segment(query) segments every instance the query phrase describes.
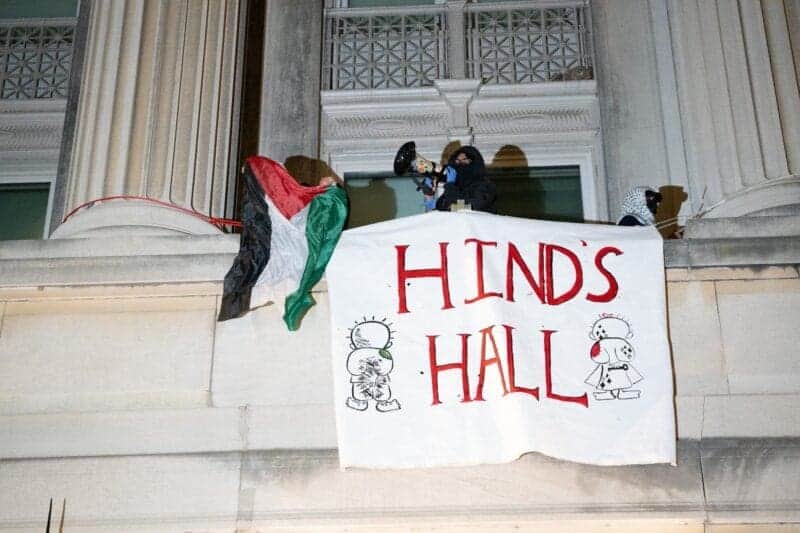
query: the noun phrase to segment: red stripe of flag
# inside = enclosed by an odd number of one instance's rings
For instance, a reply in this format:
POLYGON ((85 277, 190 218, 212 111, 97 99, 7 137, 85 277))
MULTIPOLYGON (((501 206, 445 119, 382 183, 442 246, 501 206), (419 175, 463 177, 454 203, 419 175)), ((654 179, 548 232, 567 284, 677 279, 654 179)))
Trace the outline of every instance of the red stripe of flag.
POLYGON ((324 192, 327 187, 323 186, 316 186, 310 187, 302 185, 278 162, 262 156, 251 156, 245 161, 251 168, 258 182, 265 194, 269 197, 273 204, 283 215, 286 219, 290 219, 307 205, 316 196, 324 192))

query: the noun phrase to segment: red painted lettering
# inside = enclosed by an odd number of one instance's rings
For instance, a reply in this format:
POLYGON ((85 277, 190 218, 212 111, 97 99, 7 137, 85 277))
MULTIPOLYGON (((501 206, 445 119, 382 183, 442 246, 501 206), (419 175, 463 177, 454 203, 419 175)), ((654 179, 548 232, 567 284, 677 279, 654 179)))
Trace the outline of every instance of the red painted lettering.
POLYGON ((544 243, 539 243, 538 270, 538 282, 534 280, 529 268, 522 258, 517 248, 513 243, 509 242, 506 270, 506 299, 514 303, 514 294, 513 267, 516 264, 541 302, 545 303, 545 288, 544 284, 545 278, 544 247, 544 243))
POLYGON ((417 278, 439 278, 441 282, 443 302, 442 310, 453 308, 451 301, 448 278, 447 257, 447 249, 448 243, 444 242, 439 242, 440 254, 440 268, 414 269, 406 269, 406 251, 410 245, 396 245, 397 255, 397 270, 398 276, 397 280, 399 308, 397 313, 408 313, 406 287, 406 283, 408 279, 417 278))
POLYGON ((549 244, 545 246, 546 256, 546 275, 547 273, 546 289, 547 303, 554 306, 559 305, 568 301, 575 297, 583 286, 583 272, 579 261, 576 255, 568 249, 557 245, 549 244), (555 296, 554 279, 553 252, 557 252, 569 259, 573 266, 575 274, 575 279, 571 287, 565 292, 559 296, 555 296))
POLYGON ((497 246, 497 242, 482 241, 474 238, 465 239, 465 244, 474 243, 476 244, 476 257, 477 279, 477 296, 473 298, 465 299, 463 303, 469 304, 485 298, 494 297, 502 297, 502 293, 498 292, 485 292, 484 266, 483 246, 497 246))
POLYGON ((514 356, 513 345, 513 340, 512 333, 514 328, 508 325, 503 325, 506 332, 507 358, 507 364, 509 377, 510 393, 519 392, 529 394, 535 397, 538 402, 539 399, 539 387, 531 388, 524 387, 516 385, 516 376, 514 356))
POLYGON ((483 390, 485 379, 485 370, 489 365, 496 364, 500 378, 503 390, 505 395, 509 393, 506 383, 503 370, 496 343, 492 331, 494 326, 490 326, 481 330, 482 335, 481 342, 481 359, 479 376, 479 380, 476 391, 475 398, 476 401, 484 401, 483 394, 483 390), (494 352, 494 357, 486 359, 487 338, 490 341, 494 352))
POLYGON ((429 359, 431 376, 432 392, 432 405, 436 405, 441 404, 439 393, 439 372, 450 370, 461 370, 462 388, 463 397, 461 401, 463 403, 472 401, 470 396, 468 376, 468 348, 467 341, 470 336, 469 334, 458 334, 461 338, 461 363, 437 364, 436 335, 428 335, 429 347, 429 359))
POLYGON ((609 254, 613 254, 618 256, 624 253, 617 248, 608 246, 599 250, 595 257, 595 265, 598 270, 606 279, 609 286, 606 292, 598 295, 590 293, 587 294, 586 299, 593 302, 608 302, 612 300, 617 296, 619 287, 617 280, 604 266, 602 262, 605 257, 609 254))
POLYGON ((544 335, 545 374, 546 378, 546 392, 547 398, 555 399, 560 401, 577 403, 588 408, 588 398, 586 393, 579 396, 571 396, 554 393, 553 389, 551 365, 551 335, 557 331, 549 330, 541 330, 544 335))

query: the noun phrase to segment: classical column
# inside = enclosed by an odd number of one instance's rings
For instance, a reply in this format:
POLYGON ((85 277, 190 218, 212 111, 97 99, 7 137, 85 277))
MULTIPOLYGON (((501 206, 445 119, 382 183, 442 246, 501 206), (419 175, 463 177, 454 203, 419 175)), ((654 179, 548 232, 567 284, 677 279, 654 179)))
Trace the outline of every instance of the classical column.
MULTIPOLYGON (((241 0, 96 0, 92 6, 65 205, 66 212, 93 200, 115 196, 145 197, 210 216, 223 217, 230 202, 227 185, 232 177, 230 154, 235 153, 236 61, 240 35, 241 0)), ((54 232, 53 237, 115 233, 114 228, 151 233, 206 233, 218 231, 215 227, 184 212, 142 201, 104 201, 75 214, 54 232)))
MULTIPOLYGON (((777 68, 784 68, 786 65, 772 65, 764 21, 762 8, 773 1, 762 2, 758 0, 740 0, 739 5, 741 13, 744 38, 750 72, 749 81, 753 87, 753 95, 758 123, 758 132, 760 136, 765 172, 768 179, 786 176, 788 169, 784 142, 782 134, 780 112, 777 101, 773 71, 777 68)), ((748 185, 756 185, 751 180, 748 185)), ((736 80, 746 83, 748 80, 736 80)), ((776 4, 781 0, 775 0, 776 4)))
MULTIPOLYGON (((774 81, 789 171, 793 174, 800 174, 800 94, 795 60, 800 61, 800 57, 794 59, 790 35, 790 24, 796 24, 791 30, 795 34, 800 32, 800 22, 790 19, 788 6, 785 5, 785 0, 771 0, 763 3, 764 19, 771 60, 774 81)), ((798 9, 796 0, 794 9, 798 9)))
MULTIPOLYGON (((606 171, 610 219, 617 220, 624 197, 631 188, 638 185, 660 186, 670 184, 685 186, 682 154, 669 153, 668 149, 682 148, 681 133, 675 133, 675 119, 667 113, 675 111, 676 103, 669 98, 674 94, 674 81, 669 79, 665 71, 672 68, 670 55, 661 47, 657 48, 654 44, 658 40, 669 40, 663 20, 657 21, 661 26, 654 31, 651 21, 653 7, 648 2, 636 1, 609 0, 590 3, 595 56, 595 77, 597 84, 602 124, 602 138, 606 171)), ((662 18, 666 16, 666 8, 659 2, 651 2, 661 8, 662 18)))
MULTIPOLYGON (((291 157, 315 161, 319 154, 320 91, 323 8, 321 0, 271 0, 267 2, 263 61, 264 65, 262 89, 259 153, 281 162, 291 157)), ((314 164, 299 165, 313 174, 314 164)), ((310 181, 316 176, 302 175, 297 177, 310 181)))
MULTIPOLYGON (((680 120, 680 105, 678 99, 674 62, 666 0, 649 0, 655 57, 655 62, 658 85, 661 119, 663 124, 664 142, 668 183, 681 188, 688 195, 689 188, 686 156, 684 150, 684 138, 680 120)), ((693 210, 691 201, 688 197, 681 205, 678 214, 681 218, 681 222, 691 215, 693 210)))
POLYGON ((735 1, 667 0, 676 76, 689 178, 689 186, 695 210, 701 207, 707 217, 726 217, 755 214, 795 212, 800 201, 800 178, 789 175, 797 157, 800 123, 800 108, 791 42, 791 16, 782 0, 741 0, 735 1))

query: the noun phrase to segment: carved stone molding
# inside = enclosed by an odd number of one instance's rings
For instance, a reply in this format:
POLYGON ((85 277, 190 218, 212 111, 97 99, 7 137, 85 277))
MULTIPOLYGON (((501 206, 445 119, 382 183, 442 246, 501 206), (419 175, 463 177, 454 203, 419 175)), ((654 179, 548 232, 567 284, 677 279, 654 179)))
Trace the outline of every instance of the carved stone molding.
POLYGON ((546 133, 572 131, 596 131, 600 128, 593 120, 591 109, 565 106, 559 107, 522 107, 510 109, 499 109, 473 112, 469 121, 474 124, 475 133, 486 134, 509 134, 546 133))
POLYGON ((399 136, 414 137, 446 136, 452 128, 467 128, 476 134, 503 135, 531 135, 545 133, 588 132, 595 135, 600 129, 599 115, 593 82, 555 84, 545 88, 535 86, 523 87, 479 87, 475 80, 436 80, 436 93, 426 89, 409 89, 393 91, 363 91, 356 95, 339 92, 324 92, 322 102, 322 115, 323 146, 361 139, 385 139, 399 136))
POLYGON ((411 137, 418 136, 420 132, 435 133, 442 133, 446 130, 448 123, 447 112, 430 112, 409 113, 400 111, 396 113, 385 112, 379 114, 340 116, 325 116, 324 131, 326 135, 326 140, 338 140, 384 138, 411 137))
POLYGON ((321 156, 336 173, 390 171, 395 151, 404 140, 415 140, 420 153, 436 160, 449 143, 475 144, 490 162, 505 145, 513 145, 519 149, 526 166, 552 166, 571 165, 580 167, 585 217, 589 220, 605 220, 607 216, 606 189, 601 144, 599 105, 594 80, 522 85, 481 85, 475 80, 436 80, 434 89, 425 88, 372 91, 325 91, 322 95, 322 141, 321 156))
POLYGON ((15 172, 24 172, 29 162, 40 167, 43 161, 47 161, 48 167, 52 166, 51 174, 55 175, 55 166, 58 156, 63 128, 65 100, 8 100, 0 102, 0 158, 3 168, 0 173, 8 172, 11 165, 19 168, 15 172))

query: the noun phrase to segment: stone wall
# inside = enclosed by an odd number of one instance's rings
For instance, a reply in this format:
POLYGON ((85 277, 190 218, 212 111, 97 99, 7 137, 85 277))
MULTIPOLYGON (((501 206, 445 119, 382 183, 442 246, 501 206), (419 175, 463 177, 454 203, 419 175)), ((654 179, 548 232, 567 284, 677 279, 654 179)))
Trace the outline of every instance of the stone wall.
POLYGON ((609 524, 634 531, 699 531, 710 523, 726 532, 725 524, 800 522, 798 444, 800 436, 800 367, 795 356, 800 318, 800 242, 794 237, 708 238, 704 232, 721 233, 697 223, 686 241, 665 243, 670 333, 675 373, 680 465, 606 469, 556 461, 534 454, 508 465, 396 473, 387 488, 384 472, 338 472, 325 282, 314 289, 315 305, 296 334, 286 331, 277 305, 267 305, 234 322, 216 323, 222 277, 238 247, 233 235, 5 242, 0 252, 0 529, 40 530, 48 497, 67 498, 70 523, 79 530, 232 530, 236 527, 337 527, 358 523, 365 531, 394 524, 429 526, 439 519, 470 532, 466 516, 474 510, 483 528, 515 526, 552 528, 554 518, 585 530, 609 524), (559 483, 557 506, 547 485, 559 483))
MULTIPOLYGON (((0 377, 0 408, 5 426, 18 428, 0 443, 2 457, 37 457, 98 454, 97 442, 43 438, 45 428, 29 422, 47 417, 54 424, 75 429, 67 420, 80 419, 85 428, 117 424, 121 431, 104 435, 108 453, 143 452, 152 444, 158 452, 221 451, 250 448, 334 448, 326 289, 323 282, 315 291, 316 304, 297 333, 286 332, 278 305, 267 305, 234 322, 215 322, 222 277, 238 245, 235 235, 210 235, 193 237, 151 237, 125 242, 109 239, 67 239, 51 241, 13 241, 0 245, 0 377), (127 424, 143 428, 161 424, 162 418, 181 420, 227 419, 232 433, 225 436, 221 425, 209 434, 187 435, 155 444, 145 431, 123 436, 127 424), (241 435, 242 406, 247 406, 248 427, 261 429, 241 435), (282 418, 326 421, 321 424, 282 424, 282 418)), ((800 420, 793 407, 800 398, 800 365, 792 350, 798 339, 795 325, 800 322, 800 281, 796 264, 761 254, 762 264, 735 265, 737 261, 756 261, 724 239, 715 238, 716 261, 730 266, 702 266, 699 251, 709 242, 696 229, 697 239, 666 244, 670 331, 676 379, 680 438, 733 437, 800 437, 800 420)), ((786 256, 797 253, 797 238, 776 244, 786 256)), ((763 248, 770 238, 757 239, 763 248)))
POLYGON ((729 217, 753 214, 797 213, 800 208, 800 126, 800 92, 797 72, 800 23, 796 2, 780 0, 735 0, 715 3, 701 0, 618 0, 592 3, 596 53, 596 73, 601 104, 610 211, 615 215, 626 191, 633 186, 643 184, 680 187, 687 196, 681 212, 684 216, 708 210, 710 216, 729 217))

